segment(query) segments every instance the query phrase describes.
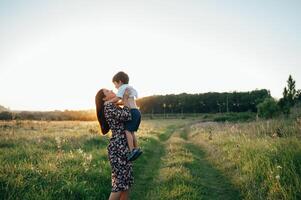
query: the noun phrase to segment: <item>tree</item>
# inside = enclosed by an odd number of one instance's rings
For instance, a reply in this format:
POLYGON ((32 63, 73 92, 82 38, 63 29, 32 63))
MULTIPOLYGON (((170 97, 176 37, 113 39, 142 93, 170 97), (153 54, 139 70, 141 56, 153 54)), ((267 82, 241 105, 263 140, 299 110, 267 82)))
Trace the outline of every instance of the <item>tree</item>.
POLYGON ((286 87, 284 87, 283 96, 284 99, 288 99, 288 91, 286 87))
POLYGON ((297 102, 301 102, 301 89, 299 89, 296 93, 296 100, 297 102))
POLYGON ((283 97, 279 100, 278 104, 280 107, 283 113, 288 114, 290 109, 295 103, 298 98, 298 94, 295 88, 295 79, 294 81, 291 75, 289 75, 289 77, 287 81, 287 85, 284 89, 283 93, 283 97))
POLYGON ((295 82, 290 74, 289 77, 287 81, 287 100, 291 107, 292 105, 293 107, 296 97, 296 95, 295 82))
POLYGON ((266 98, 263 102, 257 105, 258 113, 259 116, 262 117, 267 118, 271 118, 276 117, 279 113, 280 109, 275 99, 271 98, 266 98))

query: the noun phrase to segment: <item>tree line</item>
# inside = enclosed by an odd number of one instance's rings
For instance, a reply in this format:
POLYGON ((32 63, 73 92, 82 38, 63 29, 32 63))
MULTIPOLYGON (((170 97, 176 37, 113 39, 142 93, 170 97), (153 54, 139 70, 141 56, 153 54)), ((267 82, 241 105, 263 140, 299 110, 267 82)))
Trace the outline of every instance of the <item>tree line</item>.
POLYGON ((175 113, 213 113, 246 112, 251 112, 258 113, 258 117, 268 118, 277 117, 281 115, 289 115, 292 111, 296 113, 298 118, 301 114, 301 90, 296 88, 296 82, 290 74, 286 85, 283 90, 283 96, 278 101, 270 95, 270 91, 266 89, 256 90, 249 92, 233 92, 231 93, 227 92, 221 93, 213 92, 198 94, 188 94, 184 93, 176 95, 158 95, 141 98, 137 102, 142 113, 154 114, 175 113))
POLYGON ((271 98, 270 91, 264 89, 247 92, 233 92, 231 93, 227 92, 221 93, 213 92, 198 94, 190 94, 184 93, 176 95, 175 94, 167 95, 158 95, 146 97, 137 100, 137 103, 142 113, 158 113, 162 114, 165 113, 212 113, 235 112, 257 112, 257 105, 262 102, 267 98, 271 98))
POLYGON ((70 120, 91 121, 97 120, 96 119, 96 117, 95 110, 80 111, 76 111, 67 110, 63 111, 50 111, 44 112, 40 111, 38 112, 26 111, 16 112, 6 111, 0 112, 0 120, 49 120, 49 121, 53 120, 57 121, 70 120))
MULTIPOLYGON (((190 94, 184 93, 180 94, 156 95, 146 97, 136 100, 142 114, 156 114, 195 113, 227 113, 250 112, 257 113, 261 117, 267 118, 276 117, 282 114, 288 115, 290 113, 291 109, 297 106, 301 107, 301 90, 296 89, 296 83, 290 75, 287 81, 287 86, 284 87, 283 92, 283 97, 277 100, 272 97, 269 90, 265 89, 256 90, 248 92, 226 92, 220 93, 216 92, 212 92, 197 94, 190 94)), ((96 114, 94 109, 82 111, 73 111, 69 110, 61 111, 37 112, 24 111, 20 112, 13 112, 0 105, 0 120, 12 120, 16 119, 27 120, 71 120, 92 121, 96 120, 96 114)))
MULTIPOLYGON (((265 98, 271 97, 269 91, 265 89, 260 90, 256 90, 248 92, 219 93, 215 92, 200 94, 190 94, 184 93, 176 95, 175 94, 165 95, 156 95, 142 98, 137 100, 137 103, 141 110, 142 114, 153 113, 153 114, 176 113, 207 113, 230 112, 244 112, 248 111, 253 112, 257 111, 256 105, 264 101, 265 98)), ((74 120, 89 121, 96 120, 96 115, 95 110, 83 111, 72 111, 68 110, 62 111, 34 112, 27 111, 17 112, 12 112, 8 110, 0 112, 0 120, 24 119, 29 120, 74 120)))

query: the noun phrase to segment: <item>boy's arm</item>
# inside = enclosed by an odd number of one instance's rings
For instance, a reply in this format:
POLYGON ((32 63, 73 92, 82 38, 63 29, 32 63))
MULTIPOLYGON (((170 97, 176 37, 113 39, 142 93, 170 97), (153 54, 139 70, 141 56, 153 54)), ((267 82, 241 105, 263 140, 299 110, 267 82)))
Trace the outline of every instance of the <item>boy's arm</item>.
POLYGON ((115 98, 120 98, 118 99, 122 101, 120 101, 116 102, 116 105, 128 106, 127 103, 129 96, 129 89, 127 88, 124 93, 123 97, 121 98, 116 96, 115 98))

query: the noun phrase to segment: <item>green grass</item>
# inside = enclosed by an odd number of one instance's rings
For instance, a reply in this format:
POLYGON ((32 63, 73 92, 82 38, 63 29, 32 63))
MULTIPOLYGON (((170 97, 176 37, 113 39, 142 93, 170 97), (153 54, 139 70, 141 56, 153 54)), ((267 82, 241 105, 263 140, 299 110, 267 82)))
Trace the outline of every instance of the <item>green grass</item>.
POLYGON ((107 161, 105 147, 108 141, 108 137, 100 137, 97 135, 93 135, 88 132, 88 127, 95 127, 95 123, 59 122, 22 122, 22 124, 8 128, 2 128, 1 132, 0 149, 0 159, 1 163, 0 170, 0 199, 85 199, 88 197, 93 197, 90 199, 103 199, 107 198, 110 188, 110 168, 107 161))
POLYGON ((301 139, 301 125, 299 121, 272 120, 270 121, 262 121, 249 123, 233 124, 228 123, 224 124, 199 124, 194 126, 190 133, 189 139, 201 148, 206 150, 208 159, 219 169, 224 172, 241 191, 244 199, 301 199, 301 139))
MULTIPOLYGON (((144 194, 147 199, 239 199, 239 193, 233 186, 227 178, 223 176, 221 172, 215 169, 205 158, 202 150, 189 142, 182 139, 177 129, 166 141, 162 141, 165 148, 164 153, 156 157, 158 161, 154 162, 156 166, 144 162, 145 164, 142 171, 137 167, 137 173, 144 174, 145 171, 149 171, 156 168, 155 176, 142 188, 144 188, 143 192, 138 195, 134 192, 132 197, 134 199, 138 199, 144 194)), ((133 191, 137 188, 134 186, 133 191)))
POLYGON ((139 197, 143 196, 148 193, 151 188, 155 186, 155 176, 156 178, 159 174, 160 162, 161 157, 165 154, 165 150, 163 142, 161 142, 165 140, 158 140, 164 135, 163 139, 168 139, 168 137, 173 132, 169 128, 168 132, 158 133, 153 133, 158 137, 148 139, 146 143, 142 144, 143 148, 143 156, 140 157, 135 163, 134 168, 135 180, 135 184, 132 190, 132 192, 131 196, 135 199, 139 199, 139 197))
MULTIPOLYGON (((137 134, 139 143, 143 150, 143 155, 134 162, 134 183, 130 195, 131 199, 148 199, 152 200, 161 199, 274 199, 301 199, 301 120, 276 120, 241 123, 227 123, 203 122, 202 119, 186 119, 144 120, 137 134)), ((0 123, 0 199, 107 199, 110 193, 110 167, 107 156, 107 147, 110 135, 105 136, 99 135, 99 128, 97 122, 75 122, 14 121, 0 123)))

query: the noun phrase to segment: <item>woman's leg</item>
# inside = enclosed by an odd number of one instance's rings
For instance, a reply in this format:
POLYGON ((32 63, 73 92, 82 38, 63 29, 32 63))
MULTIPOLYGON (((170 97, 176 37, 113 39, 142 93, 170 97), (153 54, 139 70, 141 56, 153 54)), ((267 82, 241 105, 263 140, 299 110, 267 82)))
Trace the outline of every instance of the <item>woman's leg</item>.
POLYGON ((120 200, 128 200, 129 198, 129 190, 126 190, 121 192, 120 200))
POLYGON ((121 196, 121 192, 111 192, 109 199, 110 200, 120 200, 121 196))

